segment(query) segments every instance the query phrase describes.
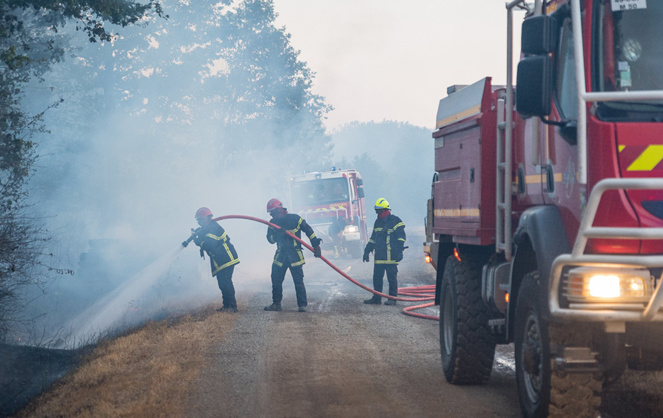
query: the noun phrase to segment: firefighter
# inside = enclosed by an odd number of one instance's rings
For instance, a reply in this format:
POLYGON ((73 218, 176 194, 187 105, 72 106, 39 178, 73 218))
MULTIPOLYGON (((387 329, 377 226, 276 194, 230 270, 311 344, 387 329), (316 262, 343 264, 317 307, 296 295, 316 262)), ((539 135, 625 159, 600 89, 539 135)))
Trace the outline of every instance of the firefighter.
POLYGON ((339 217, 334 218, 333 222, 330 224, 328 232, 333 241, 334 247, 334 257, 339 258, 341 254, 342 250, 342 244, 343 240, 342 235, 346 225, 346 220, 344 215, 340 215, 339 217))
MULTIPOLYGON (((389 295, 396 297, 398 292, 397 273, 397 266, 403 257, 404 244, 406 240, 405 225, 399 217, 392 215, 388 200, 379 197, 374 206, 377 216, 370 239, 364 250, 363 261, 370 262, 369 254, 375 250, 374 259, 373 284, 375 290, 382 293, 383 285, 383 277, 386 271, 389 288, 389 295)), ((372 298, 364 300, 364 304, 381 304, 381 297, 375 294, 372 298)), ((396 300, 388 299, 384 305, 396 305, 396 300)))
POLYGON ((303 266, 305 262, 300 243, 286 234, 286 230, 299 238, 302 231, 307 235, 314 250, 315 257, 321 257, 320 244, 322 240, 317 238, 312 228, 303 218, 295 214, 289 214, 280 201, 274 198, 267 203, 267 211, 272 217, 270 222, 276 224, 280 229, 269 227, 267 233, 267 239, 270 244, 277 243, 277 249, 274 258, 271 271, 272 291, 272 304, 263 308, 267 311, 282 311, 281 303, 283 291, 282 286, 287 271, 289 268, 294 282, 299 312, 306 312, 307 298, 304 282, 303 266))
MULTIPOLYGON (((239 259, 234 246, 230 243, 230 239, 225 231, 217 222, 212 219, 213 215, 210 209, 203 207, 196 212, 195 216, 196 220, 200 226, 197 230, 193 231, 192 237, 195 244, 200 247, 200 254, 203 259, 206 252, 210 259, 211 271, 212 276, 216 278, 222 294, 223 306, 216 310, 222 312, 237 312, 237 306, 234 286, 232 281, 232 277, 235 265, 239 263, 239 259)), ((182 243, 185 248, 190 240, 182 243)))

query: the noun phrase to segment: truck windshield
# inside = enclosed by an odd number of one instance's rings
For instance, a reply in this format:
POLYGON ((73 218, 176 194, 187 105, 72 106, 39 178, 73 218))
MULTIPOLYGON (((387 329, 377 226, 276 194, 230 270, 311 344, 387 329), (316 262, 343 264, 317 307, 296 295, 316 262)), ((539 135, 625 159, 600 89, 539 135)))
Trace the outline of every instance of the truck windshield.
POLYGON ((349 188, 347 179, 343 178, 331 178, 329 179, 322 179, 306 181, 296 181, 292 183, 292 191, 293 205, 297 208, 308 206, 316 206, 347 201, 349 200, 349 188))
MULTIPOLYGON (((640 0, 626 1, 602 0, 595 3, 598 8, 594 26, 595 48, 595 90, 607 92, 624 91, 663 90, 663 41, 663 1, 640 0)), ((662 100, 656 101, 626 102, 603 102, 600 106, 600 113, 608 118, 645 120, 651 118, 660 118, 663 104, 662 100)))

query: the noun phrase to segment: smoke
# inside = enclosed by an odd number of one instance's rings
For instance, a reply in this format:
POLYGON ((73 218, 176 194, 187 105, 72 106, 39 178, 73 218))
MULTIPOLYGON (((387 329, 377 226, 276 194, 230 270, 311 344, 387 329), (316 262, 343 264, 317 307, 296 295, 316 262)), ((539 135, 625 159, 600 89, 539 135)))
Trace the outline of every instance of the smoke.
MULTIPOLYGON (((124 28, 117 44, 100 46, 78 43, 77 57, 52 68, 44 84, 31 84, 25 106, 36 111, 64 96, 65 101, 43 117, 50 134, 37 138, 40 156, 31 184, 31 199, 52 236, 46 262, 50 279, 47 287, 30 289, 26 294, 26 318, 31 320, 32 331, 16 332, 37 334, 60 345, 77 344, 99 334, 221 300, 221 293, 210 273, 209 260, 201 259, 194 244, 180 251, 179 245, 197 225, 193 217, 198 207, 210 207, 215 217, 237 213, 267 219, 266 202, 275 197, 287 202, 290 175, 306 171, 330 169, 332 160, 344 168, 356 168, 363 174, 368 209, 378 197, 386 197, 411 229, 422 224, 433 166, 430 134, 426 129, 392 122, 349 125, 334 133, 335 153, 321 123, 329 107, 310 91, 313 75, 290 45, 286 32, 275 27, 271 0, 247 0, 222 11, 203 2, 187 5, 174 1, 166 11, 171 17, 140 28, 124 28), (53 271, 73 271, 73 275, 53 275, 53 271)), ((242 220, 221 221, 240 257, 233 279, 238 293, 251 288, 270 290, 269 270, 275 248, 265 240, 266 226, 242 220)))
MULTIPOLYGON (((34 317, 39 315, 38 326, 59 331, 60 344, 80 343, 111 329, 132 326, 145 320, 197 307, 211 302, 220 303, 221 293, 210 273, 209 259, 201 259, 195 244, 174 255, 171 249, 189 237, 191 228, 198 228, 193 215, 202 205, 211 209, 215 217, 233 214, 248 215, 267 219, 266 202, 274 196, 286 201, 288 180, 297 161, 289 161, 288 153, 274 149, 260 153, 250 150, 227 163, 214 142, 208 139, 164 147, 162 137, 125 121, 109 124, 116 127, 96 132, 87 150, 79 155, 80 170, 72 170, 65 182, 75 178, 78 185, 67 193, 50 195, 46 205, 40 204, 53 235, 51 250, 60 267, 75 270, 72 276, 56 277, 36 307, 34 317)), ((270 289, 269 272, 274 249, 265 239, 265 225, 239 220, 227 220, 221 223, 241 257, 234 279, 237 291, 250 286, 270 289)), ((50 163, 45 157, 43 165, 50 163)))
POLYGON ((383 197, 389 201, 393 213, 402 218, 409 230, 423 229, 423 221, 426 214, 426 201, 430 198, 432 175, 434 171, 433 162, 433 145, 430 130, 405 123, 390 121, 364 123, 356 122, 347 124, 332 134, 334 144, 333 157, 337 165, 346 168, 355 168, 362 172, 370 225, 375 220, 374 215, 370 209, 378 198, 383 197))
MULTIPOLYGON (((39 157, 30 189, 32 204, 51 234, 46 262, 49 281, 45 287, 28 289, 24 296, 29 330, 16 330, 25 342, 30 334, 59 345, 76 344, 104 332, 221 300, 216 280, 211 277, 209 259, 201 259, 195 244, 175 254, 173 250, 198 226, 193 218, 198 207, 210 207, 215 217, 237 213, 268 219, 264 205, 272 197, 287 200, 289 176, 302 170, 320 169, 329 165, 329 139, 321 123, 327 107, 322 98, 310 94, 312 74, 298 59, 284 32, 274 28, 270 1, 249 0, 230 10, 208 12, 210 5, 171 3, 170 20, 154 22, 144 28, 123 28, 123 38, 114 45, 95 46, 78 42, 78 57, 54 66, 42 85, 35 82, 27 88, 26 108, 36 110, 64 96, 65 102, 45 115, 44 122, 51 133, 37 138, 39 157), (223 71, 210 71, 209 62, 224 62, 223 71), (251 43, 251 48, 236 49, 228 42, 251 43), (247 58, 256 58, 250 69, 242 65, 247 58), (73 275, 55 275, 53 271, 73 271, 73 275), (245 30, 253 24, 261 30, 245 30)), ((269 271, 274 249, 265 239, 266 226, 239 220, 221 221, 241 257, 233 278, 238 291, 253 286, 270 289, 269 271)))

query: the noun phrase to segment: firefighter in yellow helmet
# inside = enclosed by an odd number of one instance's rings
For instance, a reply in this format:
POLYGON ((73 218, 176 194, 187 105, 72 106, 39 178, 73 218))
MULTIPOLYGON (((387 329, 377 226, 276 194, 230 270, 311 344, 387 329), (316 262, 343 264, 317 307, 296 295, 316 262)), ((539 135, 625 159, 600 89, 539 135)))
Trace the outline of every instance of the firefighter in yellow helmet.
POLYGON ((218 286, 222 293, 223 306, 216 310, 222 312, 237 312, 237 306, 234 286, 232 281, 232 277, 235 265, 239 263, 239 259, 236 251, 234 247, 230 242, 230 238, 225 231, 217 222, 212 219, 213 215, 210 209, 203 207, 196 212, 195 217, 197 222, 201 227, 194 231, 188 240, 181 243, 185 248, 192 239, 200 249, 200 254, 203 259, 206 252, 210 260, 211 269, 211 273, 217 280, 218 286))
MULTIPOLYGON (((388 200, 379 197, 374 206, 377 216, 369 241, 364 250, 363 261, 370 262, 369 254, 375 250, 374 259, 373 284, 375 290, 382 293, 383 285, 383 278, 386 271, 389 288, 388 294, 395 297, 398 293, 397 272, 397 264, 402 260, 404 245, 406 240, 405 225, 399 217, 392 215, 388 200)), ((381 297, 376 295, 363 302, 367 304, 381 304, 381 297)), ((388 299, 384 305, 396 305, 396 300, 388 299)))

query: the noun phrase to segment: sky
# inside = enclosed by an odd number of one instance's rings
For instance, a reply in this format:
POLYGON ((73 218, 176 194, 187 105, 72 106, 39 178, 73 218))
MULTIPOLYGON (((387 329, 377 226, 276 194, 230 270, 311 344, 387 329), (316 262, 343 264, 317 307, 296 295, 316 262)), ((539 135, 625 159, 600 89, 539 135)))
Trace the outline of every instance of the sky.
MULTIPOLYGON (((493 77, 493 84, 506 84, 506 39, 507 13, 504 0, 407 0, 273 0, 277 14, 276 25, 290 33, 292 46, 300 52, 300 57, 316 75, 313 92, 325 97, 334 109, 329 115, 325 124, 331 133, 351 121, 374 121, 395 120, 433 129, 439 100, 446 96, 447 87, 457 84, 471 84, 487 76, 493 77)), ((513 37, 519 38, 520 24, 525 12, 517 11, 513 16, 517 29, 513 37)), ((513 51, 520 51, 517 43, 513 51)))

